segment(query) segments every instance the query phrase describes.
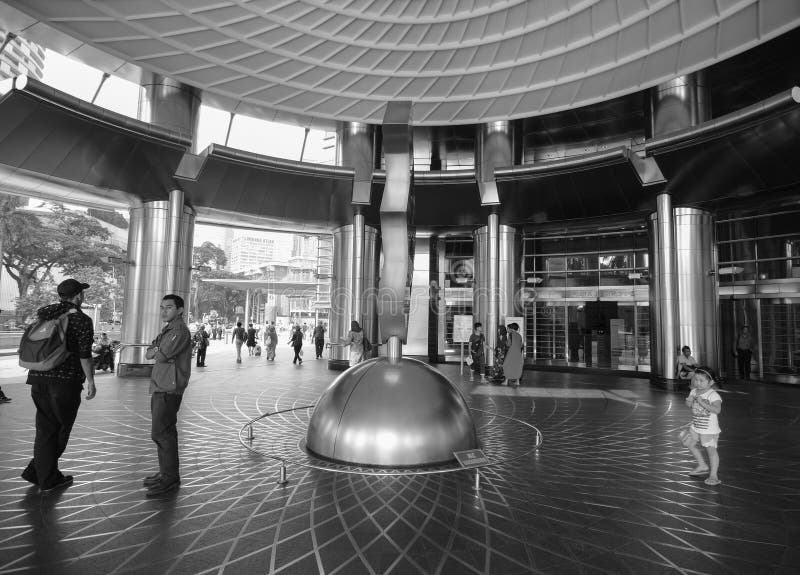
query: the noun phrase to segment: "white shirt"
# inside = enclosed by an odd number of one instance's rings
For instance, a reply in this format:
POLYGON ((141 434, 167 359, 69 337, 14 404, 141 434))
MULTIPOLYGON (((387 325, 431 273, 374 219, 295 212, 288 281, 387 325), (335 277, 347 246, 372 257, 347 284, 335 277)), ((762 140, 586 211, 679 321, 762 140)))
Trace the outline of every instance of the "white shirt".
MULTIPOLYGON (((709 411, 703 407, 695 400, 692 405, 693 418, 691 427, 694 432, 701 434, 718 434, 722 431, 719 426, 717 414, 709 411)), ((711 388, 698 395, 698 390, 692 389, 689 395, 690 398, 694 397, 704 399, 710 403, 721 402, 721 397, 715 389, 711 388)))

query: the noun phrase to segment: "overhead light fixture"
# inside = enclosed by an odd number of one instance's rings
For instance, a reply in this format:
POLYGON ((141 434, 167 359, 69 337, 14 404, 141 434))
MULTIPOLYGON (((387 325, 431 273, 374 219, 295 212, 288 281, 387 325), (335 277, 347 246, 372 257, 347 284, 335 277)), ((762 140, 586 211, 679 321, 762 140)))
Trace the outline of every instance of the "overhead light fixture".
POLYGON ((544 281, 542 277, 536 276, 533 276, 526 278, 525 282, 529 284, 532 284, 537 285, 543 282, 544 281))
POLYGON ((630 272, 627 277, 632 280, 637 279, 635 280, 641 279, 642 275, 641 273, 637 272, 630 272))

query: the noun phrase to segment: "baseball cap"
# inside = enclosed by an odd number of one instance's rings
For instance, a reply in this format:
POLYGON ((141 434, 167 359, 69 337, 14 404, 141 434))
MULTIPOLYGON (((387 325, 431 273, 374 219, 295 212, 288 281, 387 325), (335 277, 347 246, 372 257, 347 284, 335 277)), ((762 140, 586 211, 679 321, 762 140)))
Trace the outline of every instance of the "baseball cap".
POLYGON ((63 281, 58 285, 57 290, 58 295, 62 297, 72 297, 90 287, 90 285, 86 283, 82 283, 72 278, 70 278, 63 281))

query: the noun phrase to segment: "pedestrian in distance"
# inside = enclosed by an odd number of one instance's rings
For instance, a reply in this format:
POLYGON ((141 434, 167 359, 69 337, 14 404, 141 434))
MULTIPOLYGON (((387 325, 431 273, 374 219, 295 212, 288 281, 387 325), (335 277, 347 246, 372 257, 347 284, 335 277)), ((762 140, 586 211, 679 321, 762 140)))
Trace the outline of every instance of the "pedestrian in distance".
POLYGON ((486 340, 482 330, 482 323, 476 322, 473 327, 473 332, 469 339, 469 345, 470 355, 472 362, 471 366, 470 381, 474 380, 474 375, 478 374, 483 382, 485 375, 483 370, 485 363, 485 356, 486 340))
POLYGON ((278 342, 278 335, 273 321, 269 325, 266 329, 265 343, 266 347, 266 357, 267 361, 274 361, 275 357, 275 354, 278 342))
POLYGON ((734 355, 736 358, 740 378, 746 380, 750 379, 751 370, 752 348, 752 338, 748 326, 743 326, 736 338, 734 345, 734 355))
POLYGON ((364 335, 363 330, 357 321, 353 320, 351 323, 351 327, 345 344, 349 345, 349 364, 351 367, 359 363, 364 360, 365 349, 364 348, 364 335))
POLYGON ((171 492, 178 488, 180 483, 177 418, 183 395, 188 385, 191 369, 192 344, 190 332, 184 320, 184 299, 178 295, 168 294, 163 297, 160 307, 161 320, 166 324, 146 351, 146 358, 155 360, 150 380, 151 406, 151 437, 157 447, 159 471, 144 478, 143 486, 147 488, 147 497, 157 496, 171 492))
MULTIPOLYGON (((89 286, 69 277, 56 287, 60 302, 40 308, 37 312, 37 321, 43 322, 59 318, 67 323, 64 338, 67 356, 52 368, 44 371, 29 370, 27 384, 31 386, 31 395, 36 408, 36 431, 32 458, 22 473, 22 478, 38 486, 41 494, 47 494, 71 486, 74 478, 70 475, 64 475, 59 468, 59 460, 67 446, 80 404, 84 382, 87 386, 86 400, 92 400, 96 394, 92 356, 93 322, 81 309, 84 299, 84 292, 89 286)), ((23 342, 19 348, 22 353, 23 342)))
POLYGON ((232 340, 235 346, 236 352, 236 363, 241 363, 241 350, 242 346, 247 339, 247 335, 243 327, 241 322, 237 322, 236 326, 233 330, 232 335, 232 340))
POLYGON ((205 362, 207 349, 209 345, 209 334, 205 331, 205 326, 201 324, 198 331, 194 335, 193 339, 195 343, 196 353, 196 367, 206 367, 205 362))
POLYGON ((294 330, 288 343, 288 344, 292 346, 294 351, 294 355, 293 364, 303 364, 302 355, 303 333, 301 327, 297 325, 294 330))
POLYGON ((321 322, 315 327, 313 335, 315 345, 316 359, 321 359, 323 354, 325 339, 325 328, 321 322))
POLYGON ((519 332, 519 325, 515 323, 508 324, 508 345, 504 363, 504 370, 506 381, 503 383, 514 387, 518 387, 522 376, 523 368, 523 349, 524 345, 521 334, 519 332))
POLYGON ((246 343, 248 350, 249 356, 255 356, 255 349, 257 338, 257 332, 252 323, 248 323, 248 328, 246 334, 246 343))
POLYGON ((715 375, 712 369, 704 366, 695 366, 691 381, 691 390, 685 401, 686 406, 692 410, 692 422, 688 428, 681 432, 681 438, 683 445, 687 447, 696 460, 697 466, 688 474, 693 477, 706 477, 705 483, 712 486, 720 484, 718 473, 720 460, 718 452, 718 439, 721 432, 718 419, 722 409, 722 398, 714 387, 715 381, 715 375), (707 464, 698 443, 705 449, 708 457, 707 464))

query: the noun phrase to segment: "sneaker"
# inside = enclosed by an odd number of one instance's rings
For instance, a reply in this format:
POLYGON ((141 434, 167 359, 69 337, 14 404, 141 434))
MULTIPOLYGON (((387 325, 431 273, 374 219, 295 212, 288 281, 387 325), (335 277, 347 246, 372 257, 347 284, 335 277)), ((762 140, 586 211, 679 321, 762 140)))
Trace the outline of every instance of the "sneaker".
POLYGON ((0 403, 6 403, 11 401, 11 398, 8 397, 3 394, 1 395, 0 396, 0 403))
POLYGON ((67 475, 68 476, 63 476, 53 485, 47 488, 40 488, 40 495, 48 495, 57 491, 68 487, 73 484, 73 476, 67 475))
POLYGON ((180 479, 170 480, 166 480, 166 481, 162 479, 161 481, 149 488, 145 495, 148 497, 153 497, 172 492, 178 488, 180 484, 180 479))
POLYGON ((143 487, 149 488, 158 484, 161 480, 161 474, 162 473, 158 472, 154 474, 146 477, 142 480, 143 487))

